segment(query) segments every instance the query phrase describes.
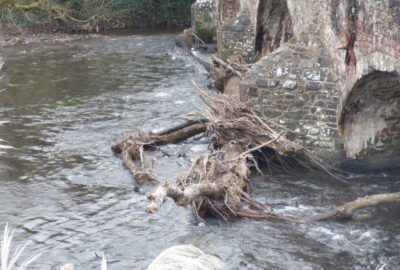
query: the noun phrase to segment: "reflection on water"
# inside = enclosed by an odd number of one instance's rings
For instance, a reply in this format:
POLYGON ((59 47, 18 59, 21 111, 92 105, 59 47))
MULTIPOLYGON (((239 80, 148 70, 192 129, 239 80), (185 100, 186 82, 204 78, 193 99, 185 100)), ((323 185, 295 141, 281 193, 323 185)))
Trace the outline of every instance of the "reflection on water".
MULTIPOLYGON (((179 208, 169 201, 155 216, 144 212, 147 202, 142 193, 152 189, 148 188, 136 194, 130 176, 110 150, 110 145, 124 134, 138 128, 149 129, 167 125, 180 120, 179 116, 191 112, 198 101, 191 85, 191 79, 205 81, 206 73, 179 49, 174 47, 171 34, 145 35, 141 34, 109 35, 95 39, 50 45, 28 45, 0 49, 0 145, 10 145, 16 149, 0 149, 0 213, 1 227, 7 220, 16 229, 21 241, 32 240, 34 244, 28 248, 32 253, 48 251, 35 265, 37 269, 49 269, 64 262, 71 262, 83 269, 98 269, 100 251, 106 252, 110 269, 142 269, 162 250, 174 244, 190 243, 219 256, 233 269, 373 269, 385 263, 393 267, 400 265, 400 229, 397 223, 400 217, 399 204, 384 206, 370 210, 372 219, 347 222, 327 222, 305 225, 276 222, 243 220, 232 223, 215 222, 207 226, 199 226, 194 223, 188 210, 179 208)), ((255 184, 257 200, 273 205, 279 212, 296 215, 310 214, 355 198, 359 195, 400 190, 400 184, 397 177, 366 177, 354 179, 353 185, 340 185, 329 179, 321 179, 305 174, 272 176, 258 179, 255 184)), ((152 155, 157 160, 155 170, 163 179, 174 179, 186 170, 196 155, 206 151, 208 141, 196 138, 185 144, 166 146, 152 155)))

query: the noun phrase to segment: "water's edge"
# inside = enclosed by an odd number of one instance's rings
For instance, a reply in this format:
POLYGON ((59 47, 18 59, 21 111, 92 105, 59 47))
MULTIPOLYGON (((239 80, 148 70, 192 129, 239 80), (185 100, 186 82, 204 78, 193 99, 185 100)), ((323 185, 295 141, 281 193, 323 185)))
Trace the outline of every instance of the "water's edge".
MULTIPOLYGON (((36 264, 34 269, 49 269, 66 262, 72 262, 80 269, 98 269, 100 255, 103 250, 108 257, 110 269, 145 269, 149 262, 164 249, 175 244, 190 243, 210 253, 219 255, 228 265, 228 269, 373 269, 388 263, 388 269, 395 269, 400 263, 400 229, 397 223, 400 217, 399 204, 382 206, 367 211, 367 219, 348 222, 326 222, 304 225, 265 221, 242 220, 232 223, 213 222, 207 226, 200 226, 194 222, 189 211, 168 202, 158 214, 150 215, 144 212, 147 201, 143 194, 135 193, 130 176, 110 150, 110 145, 127 133, 138 128, 150 129, 170 125, 180 119, 180 115, 192 112, 198 102, 190 81, 206 82, 207 73, 173 44, 173 33, 146 34, 142 33, 109 34, 95 38, 63 41, 51 44, 26 43, 0 48, 0 138, 5 141, 1 143, 16 149, 0 149, 0 230, 7 221, 17 229, 18 241, 32 240, 28 249, 30 253, 47 252, 36 264)), ((373 175, 352 178, 350 186, 301 172, 292 174, 272 175, 255 179, 255 196, 260 202, 273 205, 277 212, 299 216, 311 214, 354 199, 359 196, 400 190, 399 176, 373 175)), ((152 154, 156 161, 155 172, 165 179, 174 179, 187 170, 196 156, 207 151, 208 140, 195 137, 184 144, 166 146, 152 154)))

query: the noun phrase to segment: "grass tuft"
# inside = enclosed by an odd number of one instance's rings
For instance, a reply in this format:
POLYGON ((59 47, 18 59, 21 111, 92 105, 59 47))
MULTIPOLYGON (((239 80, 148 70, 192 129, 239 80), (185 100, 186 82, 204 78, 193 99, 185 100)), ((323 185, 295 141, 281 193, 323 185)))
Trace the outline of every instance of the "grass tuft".
POLYGON ((42 252, 21 263, 19 267, 15 266, 18 260, 25 249, 29 242, 21 246, 22 245, 18 245, 11 257, 10 257, 12 248, 11 246, 14 233, 15 232, 11 231, 7 223, 4 230, 3 237, 1 244, 1 259, 0 264, 1 270, 24 270, 42 255, 42 252))

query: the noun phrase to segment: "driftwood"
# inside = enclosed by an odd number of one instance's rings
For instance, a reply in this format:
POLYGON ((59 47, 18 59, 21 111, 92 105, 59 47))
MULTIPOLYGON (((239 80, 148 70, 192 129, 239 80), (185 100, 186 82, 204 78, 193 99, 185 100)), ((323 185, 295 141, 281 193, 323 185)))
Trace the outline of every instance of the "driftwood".
POLYGON ((183 190, 174 186, 172 186, 167 183, 163 185, 158 187, 156 191, 152 193, 147 196, 151 203, 145 210, 150 213, 154 213, 159 210, 161 206, 165 201, 169 197, 173 199, 178 205, 183 206, 192 205, 190 204, 200 196, 213 197, 219 198, 217 197, 224 193, 224 189, 223 186, 213 183, 194 184, 183 190))
POLYGON ((238 71, 233 67, 229 64, 224 61, 216 56, 217 55, 213 55, 212 58, 212 60, 220 65, 221 65, 226 68, 228 69, 234 74, 240 78, 242 78, 243 74, 238 71))
POLYGON ((265 117, 258 116, 247 104, 239 102, 234 98, 221 94, 212 94, 204 92, 194 84, 200 97, 205 103, 207 110, 200 112, 204 120, 200 122, 187 123, 157 134, 151 133, 136 132, 112 147, 113 151, 121 157, 125 166, 129 169, 136 181, 140 184, 156 179, 144 163, 144 150, 168 143, 177 143, 190 137, 204 132, 210 137, 214 150, 210 155, 199 157, 193 165, 187 175, 177 180, 175 184, 164 183, 159 186, 156 191, 148 195, 150 203, 146 210, 151 213, 157 212, 168 197, 174 200, 179 206, 191 206, 196 219, 204 223, 204 217, 213 216, 226 220, 241 217, 295 221, 295 219, 275 214, 269 207, 261 205, 252 198, 248 187, 250 170, 254 168, 259 172, 256 154, 266 161, 270 160, 265 155, 266 151, 280 157, 289 157, 305 167, 335 175, 334 170, 325 165, 315 156, 301 145, 286 138, 286 133, 291 131, 277 124, 265 117))
POLYGON ((386 203, 395 202, 400 202, 400 192, 396 192, 398 193, 393 193, 373 195, 362 197, 354 201, 347 203, 343 205, 319 214, 303 219, 304 222, 312 222, 325 220, 333 218, 342 219, 351 219, 357 210, 386 203))
POLYGON ((240 55, 234 55, 230 57, 227 61, 225 61, 219 58, 214 54, 212 57, 213 63, 211 67, 210 75, 213 81, 212 86, 217 89, 221 92, 224 92, 227 82, 233 77, 237 77, 241 80, 246 71, 247 72, 250 66, 245 61, 240 55))
MULTIPOLYGON (((246 191, 246 185, 248 170, 247 166, 240 162, 228 165, 211 156, 205 156, 198 159, 186 177, 180 178, 177 185, 171 185, 167 183, 158 187, 155 192, 147 195, 150 202, 146 209, 147 212, 154 213, 160 209, 162 205, 168 197, 174 200, 177 205, 182 206, 192 206, 192 210, 197 220, 203 223, 205 217, 212 216, 220 218, 226 221, 238 217, 244 217, 262 219, 269 219, 290 220, 288 218, 275 214, 264 206, 254 201, 246 191), (245 208, 245 204, 253 208, 245 208)), ((223 149, 224 153, 228 153, 233 150, 223 149)))
POLYGON ((206 131, 207 125, 204 123, 189 122, 191 123, 175 128, 171 128, 170 131, 164 132, 157 134, 139 132, 132 134, 119 143, 112 146, 112 151, 116 154, 120 156, 125 166, 130 172, 135 180, 136 180, 141 184, 150 181, 156 180, 155 176, 147 170, 144 158, 144 150, 167 144, 176 143, 185 140, 198 134, 200 134, 206 131), (140 166, 136 166, 135 161, 139 161, 140 166))

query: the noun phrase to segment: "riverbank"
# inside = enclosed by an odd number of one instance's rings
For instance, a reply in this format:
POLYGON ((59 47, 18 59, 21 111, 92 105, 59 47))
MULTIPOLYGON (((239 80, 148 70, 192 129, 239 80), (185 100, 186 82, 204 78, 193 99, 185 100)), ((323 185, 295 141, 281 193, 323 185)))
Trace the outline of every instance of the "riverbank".
POLYGON ((0 48, 4 47, 8 47, 20 45, 27 45, 50 44, 60 44, 68 42, 79 41, 84 41, 86 40, 100 37, 100 35, 92 34, 77 34, 73 35, 71 34, 55 33, 49 34, 45 33, 35 34, 30 33, 28 34, 10 34, 0 35, 0 48))
POLYGON ((0 3, 0 33, 12 34, 21 33, 56 32, 81 33, 96 32, 113 29, 155 27, 182 27, 190 25, 190 7, 194 0, 157 0, 151 1, 143 0, 121 1, 102 1, 98 0, 90 1, 66 1, 62 3, 49 0, 36 0, 29 4, 17 1, 9 1, 7 0, 0 3))

